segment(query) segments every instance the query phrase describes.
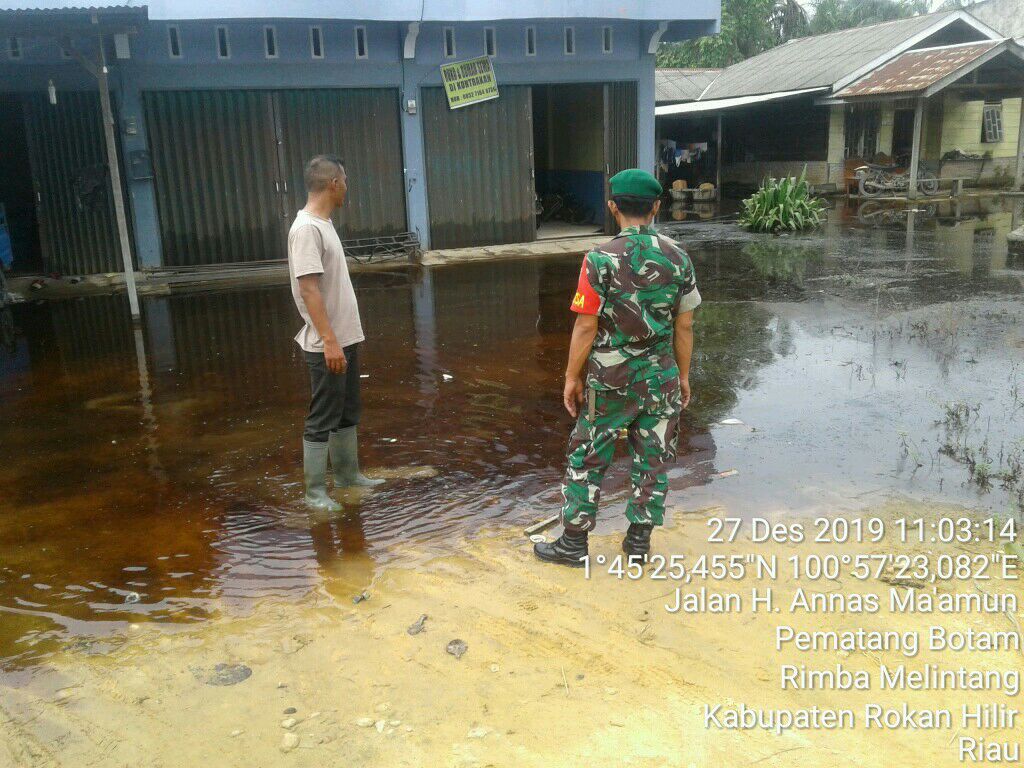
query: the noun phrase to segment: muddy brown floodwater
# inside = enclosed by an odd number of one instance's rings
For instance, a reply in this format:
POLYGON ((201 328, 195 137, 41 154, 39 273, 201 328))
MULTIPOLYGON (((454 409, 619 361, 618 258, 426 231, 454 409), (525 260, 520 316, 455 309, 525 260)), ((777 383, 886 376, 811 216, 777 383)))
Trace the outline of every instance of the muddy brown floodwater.
MULTIPOLYGON (((343 514, 311 517, 301 506, 300 430, 309 385, 293 337, 299 322, 286 287, 145 298, 141 328, 133 329, 121 295, 14 307, 15 337, 0 353, 0 745, 0 766, 13 765, 493 765, 789 765, 788 751, 804 749, 800 765, 889 765, 877 750, 896 750, 902 764, 954 764, 945 745, 888 735, 844 735, 828 745, 812 736, 713 735, 698 722, 696 705, 712 692, 739 700, 778 695, 775 667, 736 635, 737 618, 671 619, 654 608, 664 589, 581 580, 533 561, 521 527, 555 512, 569 419, 559 403, 578 256, 357 274, 355 278, 364 325, 362 464, 390 481, 379 491, 344 498, 343 514), (227 687, 207 683, 238 668, 252 675, 227 687), (443 650, 456 637, 470 648, 458 661, 443 650), (286 731, 299 735, 298 755, 280 740, 286 731), (283 710, 292 706, 298 723, 282 728, 283 710), (424 613, 423 632, 405 632, 424 613)), ((705 302, 697 313, 692 406, 684 417, 680 459, 671 472, 670 520, 655 547, 699 552, 709 508, 740 515, 936 514, 936 509, 1019 516, 1024 496, 1024 261, 1007 248, 1006 233, 1020 223, 1020 203, 985 197, 907 212, 875 205, 833 209, 827 227, 813 236, 771 238, 748 236, 710 212, 678 212, 662 225, 689 247, 705 302)), ((608 479, 596 550, 616 548, 629 479, 622 452, 608 479)), ((770 651, 770 619, 747 627, 770 651)))

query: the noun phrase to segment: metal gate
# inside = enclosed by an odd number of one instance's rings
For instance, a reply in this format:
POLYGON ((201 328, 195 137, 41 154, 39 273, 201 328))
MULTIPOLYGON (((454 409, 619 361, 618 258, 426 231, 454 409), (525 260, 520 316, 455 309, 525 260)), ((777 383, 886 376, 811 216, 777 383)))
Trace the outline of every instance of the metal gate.
POLYGON ((406 229, 404 182, 397 91, 393 89, 333 89, 329 90, 145 92, 143 98, 154 172, 165 265, 185 266, 279 259, 286 258, 286 233, 295 213, 306 202, 302 176, 305 161, 314 154, 339 154, 346 162, 351 188, 346 207, 335 222, 343 239, 394 235, 406 229))
POLYGON ((531 241, 537 237, 533 175, 533 139, 531 90, 529 86, 501 86, 499 99, 454 110, 449 109, 443 88, 426 88, 422 93, 427 188, 432 248, 449 248, 531 241))
MULTIPOLYGON (((607 83, 604 87, 605 190, 607 199, 609 193, 608 180, 621 170, 636 167, 638 155, 637 142, 638 135, 637 86, 635 82, 607 83)), ((610 213, 606 213, 605 227, 608 234, 616 234, 616 225, 610 213)))
POLYGON ((55 105, 50 104, 45 94, 32 94, 25 97, 23 103, 27 141, 32 172, 43 261, 46 271, 70 275, 121 271, 119 240, 115 223, 98 93, 90 92, 61 92, 55 105))
POLYGON ((392 236, 405 231, 407 225, 398 92, 393 89, 282 90, 275 94, 275 110, 281 140, 286 220, 289 224, 296 211, 305 204, 303 173, 305 162, 312 156, 319 154, 336 154, 345 161, 349 187, 345 206, 334 219, 342 239, 392 236))
POLYGON ((254 91, 171 91, 143 93, 144 110, 152 159, 165 266, 185 266, 285 258, 281 232, 281 203, 275 187, 278 183, 274 126, 270 93, 254 91))

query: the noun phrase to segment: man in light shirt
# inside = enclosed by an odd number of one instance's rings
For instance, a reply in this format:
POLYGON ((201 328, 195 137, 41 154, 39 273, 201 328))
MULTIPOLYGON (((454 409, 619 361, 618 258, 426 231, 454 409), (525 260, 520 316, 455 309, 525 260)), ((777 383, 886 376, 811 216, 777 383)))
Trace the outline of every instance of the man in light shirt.
POLYGON ((288 258, 291 288, 297 308, 305 323, 295 338, 302 349, 310 374, 312 396, 304 430, 303 448, 306 504, 317 509, 337 511, 342 508, 327 493, 326 481, 329 458, 335 487, 376 486, 384 481, 365 477, 359 472, 357 430, 360 414, 358 346, 364 339, 355 295, 341 242, 330 216, 344 204, 347 191, 347 176, 341 159, 330 155, 317 155, 308 162, 303 175, 308 196, 306 206, 298 212, 288 235, 288 258))

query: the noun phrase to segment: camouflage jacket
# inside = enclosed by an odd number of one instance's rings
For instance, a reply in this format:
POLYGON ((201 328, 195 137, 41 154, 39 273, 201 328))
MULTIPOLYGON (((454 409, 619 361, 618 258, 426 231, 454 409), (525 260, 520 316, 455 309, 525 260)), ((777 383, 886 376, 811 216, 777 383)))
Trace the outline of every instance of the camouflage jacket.
POLYGON ((620 389, 647 379, 667 380, 679 376, 672 345, 674 316, 694 309, 701 301, 692 264, 684 250, 677 244, 648 227, 628 227, 612 240, 587 254, 583 263, 571 309, 577 313, 595 315, 599 318, 598 332, 588 361, 587 384, 593 389, 620 389))

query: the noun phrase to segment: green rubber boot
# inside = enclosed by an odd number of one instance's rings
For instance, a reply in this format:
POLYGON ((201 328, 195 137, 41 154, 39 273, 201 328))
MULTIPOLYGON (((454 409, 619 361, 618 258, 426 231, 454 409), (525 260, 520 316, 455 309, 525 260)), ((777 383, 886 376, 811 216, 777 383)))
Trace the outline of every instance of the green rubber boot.
POLYGON ((328 442, 331 463, 334 475, 335 487, 374 487, 383 484, 384 480, 369 478, 359 472, 357 427, 353 426, 330 433, 328 442))
POLYGON ((342 509, 341 505, 334 501, 327 493, 326 484, 328 453, 328 443, 310 442, 303 439, 303 458, 305 485, 305 503, 310 507, 315 509, 336 512, 342 509))

